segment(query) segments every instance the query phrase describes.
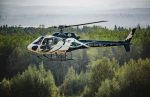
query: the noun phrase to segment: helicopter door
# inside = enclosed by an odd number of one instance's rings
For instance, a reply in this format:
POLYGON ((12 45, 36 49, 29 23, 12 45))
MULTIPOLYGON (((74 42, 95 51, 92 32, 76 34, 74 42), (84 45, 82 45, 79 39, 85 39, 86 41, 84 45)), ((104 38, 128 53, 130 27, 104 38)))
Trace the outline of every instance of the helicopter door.
POLYGON ((63 48, 61 47, 65 44, 64 43, 61 38, 56 37, 58 38, 54 37, 53 40, 53 44, 54 44, 52 49, 51 50, 52 52, 57 51, 61 48, 63 48))
POLYGON ((65 51, 67 51, 69 48, 71 44, 74 40, 75 39, 70 38, 66 39, 66 40, 64 44, 60 50, 65 51))
POLYGON ((51 38, 45 38, 42 43, 40 47, 41 51, 49 51, 50 50, 52 45, 53 45, 53 39, 51 38))
POLYGON ((44 39, 40 48, 42 49, 40 50, 45 52, 52 51, 50 52, 57 50, 63 45, 63 41, 58 38, 54 37, 52 38, 46 38, 44 39))

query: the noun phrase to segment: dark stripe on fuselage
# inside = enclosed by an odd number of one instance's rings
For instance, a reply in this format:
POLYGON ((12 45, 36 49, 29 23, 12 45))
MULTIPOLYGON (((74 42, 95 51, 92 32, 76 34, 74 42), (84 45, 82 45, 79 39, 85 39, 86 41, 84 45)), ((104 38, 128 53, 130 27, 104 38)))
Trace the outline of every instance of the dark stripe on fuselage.
MULTIPOLYGON (((128 42, 120 41, 102 41, 88 40, 81 40, 79 41, 85 44, 90 47, 104 47, 113 46, 117 46, 128 45, 129 43, 128 42)), ((89 47, 81 46, 79 47, 75 47, 71 48, 70 47, 68 51, 71 51, 79 49, 84 49, 89 47)))
POLYGON ((122 41, 96 41, 92 40, 94 41, 90 40, 92 41, 86 40, 80 40, 80 42, 84 43, 89 46, 92 47, 99 47, 112 46, 116 46, 125 45, 129 43, 122 41))

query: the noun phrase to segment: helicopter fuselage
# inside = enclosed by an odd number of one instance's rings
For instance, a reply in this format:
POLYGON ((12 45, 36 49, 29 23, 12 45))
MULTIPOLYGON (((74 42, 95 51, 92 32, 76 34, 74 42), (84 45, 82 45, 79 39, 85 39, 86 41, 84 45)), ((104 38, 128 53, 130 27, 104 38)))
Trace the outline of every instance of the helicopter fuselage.
POLYGON ((28 45, 27 49, 32 52, 39 54, 63 54, 67 52, 72 49, 77 48, 82 46, 86 47, 88 46, 84 44, 77 40, 78 39, 72 38, 62 38, 54 36, 48 35, 46 36, 41 36, 34 41, 30 44, 28 45))
POLYGON ((133 29, 124 41, 105 41, 89 40, 78 40, 74 38, 63 38, 49 35, 43 36, 41 36, 35 40, 30 44, 28 45, 27 49, 32 52, 39 54, 65 54, 66 52, 70 52, 75 50, 88 48, 91 47, 100 47, 117 46, 124 46, 126 51, 130 51, 130 44, 131 44, 130 42, 135 32, 135 29, 133 29))

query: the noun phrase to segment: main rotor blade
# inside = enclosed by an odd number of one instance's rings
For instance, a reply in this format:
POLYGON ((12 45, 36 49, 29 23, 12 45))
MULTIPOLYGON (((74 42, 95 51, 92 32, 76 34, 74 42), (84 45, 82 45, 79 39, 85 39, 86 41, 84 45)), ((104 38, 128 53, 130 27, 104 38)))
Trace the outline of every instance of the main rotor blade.
POLYGON ((67 27, 79 26, 91 24, 99 23, 104 22, 109 22, 107 21, 98 21, 96 22, 92 22, 80 24, 72 25, 64 26, 67 27))

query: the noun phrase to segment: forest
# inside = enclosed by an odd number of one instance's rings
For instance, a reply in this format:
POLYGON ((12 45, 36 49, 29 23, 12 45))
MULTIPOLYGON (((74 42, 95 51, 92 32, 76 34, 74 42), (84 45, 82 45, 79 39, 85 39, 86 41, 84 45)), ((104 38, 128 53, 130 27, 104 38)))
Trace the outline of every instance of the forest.
MULTIPOLYGON (((30 27, 14 26, 2 25, 0 28, 0 97, 150 97, 150 52, 149 54, 150 46, 150 26, 143 28, 138 25, 135 35, 132 40, 131 51, 127 53, 123 47, 102 47, 77 50, 72 52, 74 60, 64 61, 42 61, 27 50, 27 45, 29 44, 38 37, 42 35, 51 34, 54 32, 58 32, 58 30, 50 27, 45 28, 43 24, 38 27, 30 27)), ((131 30, 131 28, 127 28, 114 26, 114 29, 110 29, 103 27, 94 25, 92 26, 86 26, 74 28, 66 28, 65 31, 68 32, 74 32, 79 35, 81 39, 98 40, 108 40, 112 41, 119 40, 124 40, 131 30)))

